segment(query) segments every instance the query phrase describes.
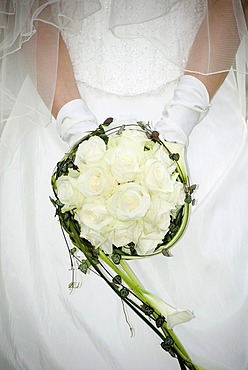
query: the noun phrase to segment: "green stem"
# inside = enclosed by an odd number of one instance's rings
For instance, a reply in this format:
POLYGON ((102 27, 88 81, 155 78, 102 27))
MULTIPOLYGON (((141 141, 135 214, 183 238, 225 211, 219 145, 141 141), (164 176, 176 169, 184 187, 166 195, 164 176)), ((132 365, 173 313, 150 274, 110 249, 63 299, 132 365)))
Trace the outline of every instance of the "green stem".
MULTIPOLYGON (((100 259, 108 265, 116 274, 120 275, 125 283, 140 301, 152 307, 156 311, 155 317, 161 314, 156 308, 153 303, 149 301, 149 298, 143 296, 143 293, 150 293, 143 289, 140 283, 130 268, 125 261, 121 261, 120 265, 122 268, 121 270, 109 257, 105 255, 105 253, 100 250, 99 255, 100 259)), ((95 269, 100 275, 108 284, 113 289, 112 285, 97 266, 97 262, 92 258, 88 250, 87 246, 84 245, 75 228, 74 224, 70 219, 69 232, 68 225, 65 225, 63 221, 63 216, 60 214, 61 223, 66 230, 73 238, 77 247, 84 253, 86 257, 95 269)), ((168 329, 165 322, 162 328, 161 328, 163 333, 167 336, 169 335, 174 341, 174 348, 178 356, 189 366, 193 366, 192 369, 197 370, 203 370, 195 364, 193 364, 189 356, 179 340, 172 330, 168 329)), ((158 334, 158 330, 142 315, 137 312, 137 308, 134 309, 134 305, 135 303, 130 300, 124 299, 120 296, 119 292, 114 289, 114 290, 118 295, 122 299, 127 303, 127 300, 134 311, 162 338, 162 334, 158 334)))
POLYGON ((184 208, 184 213, 180 227, 177 233, 173 239, 169 242, 165 245, 167 246, 161 246, 163 247, 159 248, 159 251, 161 251, 161 249, 168 249, 178 241, 181 237, 184 231, 188 221, 189 213, 189 204, 185 203, 184 208))
POLYGON ((137 279, 135 275, 127 263, 122 259, 121 258, 120 264, 122 268, 126 273, 129 277, 137 286, 138 287, 140 286, 141 288, 141 285, 138 279, 137 279))
POLYGON ((190 357, 180 341, 173 331, 174 330, 168 329, 168 328, 165 323, 165 327, 164 324, 161 328, 164 334, 167 335, 168 335, 173 339, 174 343, 174 349, 176 346, 176 352, 186 363, 191 365, 192 367, 193 365, 192 369, 197 370, 203 370, 202 368, 193 363, 190 357))
POLYGON ((123 280, 132 290, 137 288, 137 284, 140 285, 140 284, 136 278, 134 282, 128 275, 118 268, 118 265, 114 264, 110 258, 106 256, 106 254, 102 251, 100 249, 99 256, 114 272, 122 277, 123 280))
MULTIPOLYGON (((125 272, 129 278, 128 280, 125 275, 123 275, 122 271, 102 252, 100 252, 100 258, 112 268, 115 272, 121 276, 125 282, 129 287, 141 301, 149 305, 156 311, 156 307, 154 307, 154 304, 150 302, 148 297, 144 297, 142 293, 147 293, 147 291, 143 288, 131 269, 125 261, 121 260, 120 264, 122 268, 125 272)), ((181 358, 182 358, 187 362, 191 362, 190 358, 187 352, 175 334, 172 330, 168 329, 165 323, 162 328, 163 331, 172 338, 177 348, 177 351, 181 358)))

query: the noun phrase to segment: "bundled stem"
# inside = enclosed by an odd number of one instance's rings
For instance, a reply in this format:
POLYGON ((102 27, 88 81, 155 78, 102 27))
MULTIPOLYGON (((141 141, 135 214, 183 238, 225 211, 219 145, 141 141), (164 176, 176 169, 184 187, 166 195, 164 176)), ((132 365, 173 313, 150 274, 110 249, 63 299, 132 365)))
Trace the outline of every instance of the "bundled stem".
POLYGON ((91 245, 78 235, 76 221, 71 218, 64 219, 64 215, 61 210, 58 206, 57 211, 62 227, 69 235, 74 244, 85 256, 91 265, 97 273, 128 306, 162 339, 161 347, 174 357, 177 358, 179 365, 181 369, 202 370, 202 368, 192 362, 187 352, 173 331, 174 330, 168 328, 165 319, 162 326, 159 328, 153 323, 157 318, 162 316, 157 308, 144 294, 150 293, 144 289, 139 281, 136 277, 126 261, 121 260, 119 265, 115 264, 103 251, 99 250, 97 257, 92 251, 91 245), (121 277, 120 284, 113 283, 114 274, 114 273, 121 277), (106 272, 106 268, 101 268, 102 262, 112 270, 106 272), (145 314, 143 307, 150 308, 150 314, 145 314), (136 298, 139 303, 134 302, 136 298))

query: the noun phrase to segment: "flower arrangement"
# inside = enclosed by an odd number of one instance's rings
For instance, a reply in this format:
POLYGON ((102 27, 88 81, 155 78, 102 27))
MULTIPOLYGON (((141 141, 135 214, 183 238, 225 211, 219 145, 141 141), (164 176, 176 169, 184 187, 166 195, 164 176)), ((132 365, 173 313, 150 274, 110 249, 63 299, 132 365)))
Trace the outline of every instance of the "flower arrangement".
MULTIPOLYGON (((111 120, 107 120, 94 131, 79 141, 72 149, 57 165, 52 177, 52 183, 55 199, 50 199, 54 205, 62 227, 68 234, 74 246, 70 250, 72 269, 78 268, 84 273, 92 269, 96 271, 122 300, 162 339, 161 347, 178 360, 181 369, 201 369, 193 363, 172 329, 174 325, 191 320, 194 316, 190 311, 183 309, 179 310, 172 307, 143 288, 125 260, 144 258, 161 252, 166 256, 170 256, 169 250, 182 234, 186 226, 194 187, 189 185, 182 154, 172 152, 169 148, 176 144, 162 142, 156 132, 152 132, 149 126, 141 122, 134 124, 127 123, 119 127, 107 128, 111 120)), ((75 287, 74 281, 70 284, 71 288, 75 287)))

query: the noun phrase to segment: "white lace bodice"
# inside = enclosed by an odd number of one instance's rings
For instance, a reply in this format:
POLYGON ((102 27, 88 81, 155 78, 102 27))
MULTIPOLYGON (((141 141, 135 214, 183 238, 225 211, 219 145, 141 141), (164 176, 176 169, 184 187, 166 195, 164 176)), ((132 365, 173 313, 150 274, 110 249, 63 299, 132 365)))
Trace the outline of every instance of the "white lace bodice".
MULTIPOLYGON (((177 33, 168 35, 168 43, 166 47, 157 42, 164 32, 165 22, 169 21, 163 17, 159 17, 146 23, 142 23, 135 25, 135 37, 117 37, 109 28, 109 22, 111 7, 111 0, 101 0, 101 10, 84 20, 80 34, 72 37, 68 34, 64 33, 64 37, 68 46, 72 61, 76 78, 79 83, 83 83, 92 88, 105 92, 122 96, 132 96, 145 93, 156 93, 163 86, 167 83, 179 77, 181 73, 181 68, 177 67, 166 58, 180 59, 180 54, 184 59, 186 45, 178 40, 177 33), (154 37, 153 41, 149 38, 152 33, 154 37)), ((186 5, 184 10, 186 11, 185 16, 192 14, 190 5, 186 5)), ((189 39, 193 37, 196 30, 192 29, 189 39)), ((170 23, 177 20, 170 16, 170 23)), ((181 60, 183 64, 187 61, 181 60)), ((136 3, 134 7, 139 7, 136 3)), ((175 16, 179 17, 175 11, 175 16)))

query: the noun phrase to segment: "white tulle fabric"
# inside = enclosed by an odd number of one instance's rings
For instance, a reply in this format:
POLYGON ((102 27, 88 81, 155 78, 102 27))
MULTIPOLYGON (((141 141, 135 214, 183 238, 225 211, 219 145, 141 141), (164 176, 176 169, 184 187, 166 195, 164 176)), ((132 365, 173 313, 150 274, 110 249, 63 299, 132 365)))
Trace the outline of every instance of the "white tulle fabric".
MULTIPOLYGON (((27 1, 24 8, 19 8, 21 1, 2 1, 0 7, 0 13, 9 28, 3 27, 1 37, 13 33, 13 37, 3 37, 2 51, 1 78, 1 113, 2 133, 0 147, 1 174, 0 183, 0 281, 0 368, 6 370, 54 370, 85 369, 89 370, 178 369, 178 363, 160 348, 158 338, 128 310, 129 318, 135 329, 136 336, 131 339, 119 299, 95 274, 84 275, 78 273, 77 280, 83 284, 71 294, 68 289, 71 275, 68 255, 59 226, 48 198, 51 193, 50 176, 55 164, 68 148, 57 135, 50 113, 56 75, 58 30, 62 31, 70 52, 80 92, 99 122, 110 116, 157 121, 174 88, 175 82, 187 65, 188 48, 207 12, 211 14, 210 9, 206 1, 97 1, 27 1), (26 10, 19 31, 12 21, 26 10), (168 34, 166 43, 161 41, 166 30, 168 34), (38 25, 36 21, 43 16, 43 22, 38 25)), ((248 203, 247 185, 248 181, 248 140, 245 116, 245 86, 244 81, 247 35, 240 1, 233 1, 234 17, 238 20, 241 42, 235 63, 226 80, 213 99, 211 109, 204 119, 192 132, 187 153, 187 159, 192 183, 199 184, 196 193, 197 204, 192 210, 190 222, 183 237, 173 250, 174 258, 158 256, 130 264, 146 288, 172 305, 192 310, 197 318, 174 329, 194 360, 207 370, 246 370, 248 366, 248 324, 247 319, 248 297, 247 281, 248 263, 248 232, 246 219, 248 203)), ((199 70, 200 74, 229 69, 227 57, 222 66, 199 70)), ((236 44, 229 39, 231 55, 236 44)))

